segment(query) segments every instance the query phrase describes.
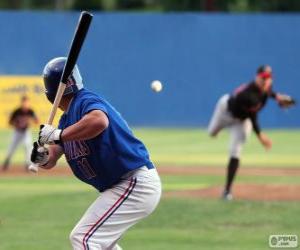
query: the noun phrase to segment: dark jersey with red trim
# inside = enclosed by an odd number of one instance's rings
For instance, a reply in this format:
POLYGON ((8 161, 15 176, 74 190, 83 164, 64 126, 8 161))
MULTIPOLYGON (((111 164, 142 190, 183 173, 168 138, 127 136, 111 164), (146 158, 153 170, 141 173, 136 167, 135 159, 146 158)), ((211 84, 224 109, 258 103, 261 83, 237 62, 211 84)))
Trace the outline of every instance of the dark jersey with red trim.
POLYGON ((37 119, 35 114, 33 110, 32 109, 28 109, 24 110, 21 108, 16 108, 18 109, 14 110, 10 117, 9 123, 16 129, 20 131, 25 131, 29 126, 31 118, 32 119, 37 119))
POLYGON ((275 98, 276 94, 270 88, 269 92, 264 92, 256 85, 254 81, 253 81, 248 84, 245 84, 238 87, 230 97, 228 103, 228 108, 232 115, 237 118, 243 120, 247 118, 251 119, 253 126, 254 130, 258 135, 260 132, 260 127, 257 120, 257 114, 266 104, 269 97, 275 98))

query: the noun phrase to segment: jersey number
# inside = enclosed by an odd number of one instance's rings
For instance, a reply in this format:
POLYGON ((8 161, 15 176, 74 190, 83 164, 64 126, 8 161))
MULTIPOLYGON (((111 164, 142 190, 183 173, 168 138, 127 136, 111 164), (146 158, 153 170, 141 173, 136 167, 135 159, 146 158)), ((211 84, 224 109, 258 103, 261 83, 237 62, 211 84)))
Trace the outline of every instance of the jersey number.
POLYGON ((87 179, 91 179, 97 176, 96 175, 96 174, 90 165, 87 159, 86 158, 82 158, 82 159, 77 161, 77 164, 79 168, 83 174, 87 179))

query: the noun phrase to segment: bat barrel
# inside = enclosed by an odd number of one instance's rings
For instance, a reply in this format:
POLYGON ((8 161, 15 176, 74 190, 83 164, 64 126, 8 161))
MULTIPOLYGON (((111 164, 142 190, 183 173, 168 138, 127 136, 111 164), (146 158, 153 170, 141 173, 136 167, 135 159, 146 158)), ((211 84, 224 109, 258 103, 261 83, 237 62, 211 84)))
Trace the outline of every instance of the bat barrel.
POLYGON ((92 20, 93 16, 92 14, 84 10, 81 14, 74 36, 67 59, 62 76, 61 81, 62 83, 66 84, 67 80, 71 73, 75 65, 80 52, 82 46, 89 28, 90 24, 92 20))

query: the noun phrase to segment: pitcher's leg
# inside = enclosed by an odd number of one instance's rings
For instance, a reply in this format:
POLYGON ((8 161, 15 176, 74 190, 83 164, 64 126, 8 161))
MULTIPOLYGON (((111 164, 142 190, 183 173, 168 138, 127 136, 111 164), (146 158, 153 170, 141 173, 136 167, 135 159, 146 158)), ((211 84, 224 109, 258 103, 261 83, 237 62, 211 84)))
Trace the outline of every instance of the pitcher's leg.
POLYGON ((230 114, 227 109, 227 104, 229 96, 230 95, 224 95, 219 99, 217 103, 213 114, 208 126, 208 132, 210 136, 216 136, 219 132, 221 130, 228 125, 228 123, 231 119, 230 114))
POLYGON ((240 157, 244 143, 246 142, 252 130, 251 121, 248 119, 245 120, 237 123, 231 126, 230 132, 231 140, 230 145, 229 160, 227 168, 227 173, 226 182, 224 190, 223 197, 224 199, 228 200, 232 199, 231 190, 233 182, 240 164, 240 157))
POLYGON ((239 158, 231 157, 230 158, 227 167, 227 171, 226 182, 224 192, 224 198, 229 200, 232 199, 231 194, 231 189, 232 183, 233 181, 239 166, 239 158))

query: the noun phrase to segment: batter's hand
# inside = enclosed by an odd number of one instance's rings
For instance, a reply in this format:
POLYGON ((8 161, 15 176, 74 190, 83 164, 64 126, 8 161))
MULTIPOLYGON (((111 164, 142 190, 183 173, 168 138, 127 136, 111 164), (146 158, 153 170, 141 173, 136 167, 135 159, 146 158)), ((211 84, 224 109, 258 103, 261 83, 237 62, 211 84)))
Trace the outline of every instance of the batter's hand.
POLYGON ((61 136, 62 130, 56 128, 50 125, 44 124, 40 126, 39 138, 38 141, 40 145, 48 144, 51 145, 55 144, 59 144, 61 140, 61 136))
POLYGON ((31 154, 31 160, 32 162, 41 166, 46 165, 48 163, 49 159, 49 152, 47 148, 43 146, 38 146, 40 145, 36 142, 34 142, 33 147, 31 154))
POLYGON ((260 132, 258 139, 259 137, 259 139, 261 143, 265 148, 266 150, 270 150, 272 146, 272 142, 265 134, 261 133, 260 132))

